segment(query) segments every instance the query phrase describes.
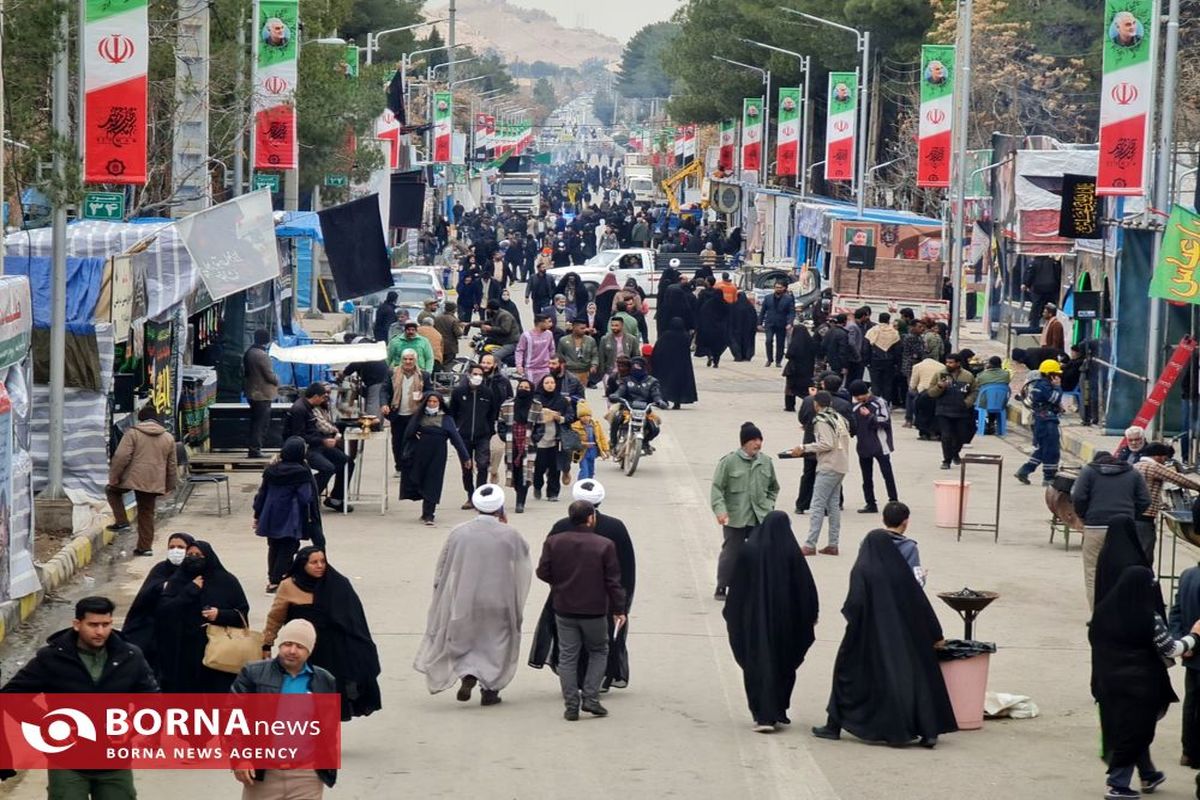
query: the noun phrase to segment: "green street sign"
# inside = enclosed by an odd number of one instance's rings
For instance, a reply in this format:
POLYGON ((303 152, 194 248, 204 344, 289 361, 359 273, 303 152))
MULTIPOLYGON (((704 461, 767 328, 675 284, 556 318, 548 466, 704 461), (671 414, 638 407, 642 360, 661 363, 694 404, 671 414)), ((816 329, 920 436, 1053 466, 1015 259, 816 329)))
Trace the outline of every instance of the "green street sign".
POLYGON ((124 218, 125 210, 125 198, 123 193, 113 192, 90 192, 85 195, 83 206, 83 219, 120 221, 124 218))
POLYGON ((252 181, 252 189, 257 190, 263 188, 267 188, 273 193, 279 192, 280 176, 276 173, 254 173, 252 181))
POLYGON ((326 174, 324 177, 324 185, 328 187, 348 187, 348 175, 342 174, 326 174))

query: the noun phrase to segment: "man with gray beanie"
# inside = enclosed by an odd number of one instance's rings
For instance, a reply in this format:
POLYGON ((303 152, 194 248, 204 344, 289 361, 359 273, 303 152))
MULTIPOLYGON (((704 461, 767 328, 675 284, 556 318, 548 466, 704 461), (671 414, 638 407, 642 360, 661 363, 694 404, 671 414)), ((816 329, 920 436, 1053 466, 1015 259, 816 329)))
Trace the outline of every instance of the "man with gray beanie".
POLYGON ((738 553, 752 530, 774 509, 779 487, 771 458, 761 453, 763 442, 762 431, 750 421, 741 425, 739 436, 740 447, 723 457, 718 463, 714 472, 710 494, 710 505, 718 523, 723 528, 723 545, 718 559, 717 582, 714 598, 724 601, 738 553))

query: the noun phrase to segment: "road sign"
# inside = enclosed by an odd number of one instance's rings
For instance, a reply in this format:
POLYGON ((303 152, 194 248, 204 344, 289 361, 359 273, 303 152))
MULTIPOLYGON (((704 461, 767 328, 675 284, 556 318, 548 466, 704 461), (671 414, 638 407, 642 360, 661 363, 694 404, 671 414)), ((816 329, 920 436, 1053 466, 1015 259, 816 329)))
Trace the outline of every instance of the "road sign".
POLYGON ((83 207, 83 219, 120 221, 124 218, 125 210, 125 198, 123 193, 115 192, 90 192, 85 195, 83 207))
POLYGON ((267 188, 273 193, 278 192, 280 184, 280 176, 276 173, 265 173, 257 172, 253 175, 252 184, 252 189, 257 190, 263 188, 267 188))
POLYGON ((348 176, 344 174, 326 174, 324 178, 324 185, 328 187, 348 187, 348 176))

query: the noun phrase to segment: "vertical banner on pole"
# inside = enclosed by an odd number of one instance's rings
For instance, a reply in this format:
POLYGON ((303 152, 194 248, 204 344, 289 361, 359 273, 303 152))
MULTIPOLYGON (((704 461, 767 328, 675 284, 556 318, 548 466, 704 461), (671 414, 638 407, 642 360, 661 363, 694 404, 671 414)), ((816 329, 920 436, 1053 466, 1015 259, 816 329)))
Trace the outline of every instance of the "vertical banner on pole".
POLYGON ((720 122, 720 132, 718 166, 722 172, 732 172, 735 165, 735 158, 737 123, 735 119, 727 119, 720 122))
POLYGON ((400 136, 401 124, 392 109, 385 109, 375 121, 374 130, 374 137, 386 143, 389 156, 389 167, 394 170, 400 167, 400 136))
POLYGON ((855 169, 855 145, 858 93, 857 72, 830 72, 828 83, 828 100, 825 177, 826 181, 853 181, 855 169))
POLYGON ((486 122, 485 144, 486 154, 489 159, 495 157, 496 139, 496 119, 495 115, 487 115, 486 122))
POLYGON ((684 127, 684 151, 683 156, 685 165, 694 161, 696 156, 696 125, 692 124, 684 127))
POLYGON ((475 115, 473 127, 473 134, 474 134, 472 158, 475 160, 486 160, 487 119, 487 115, 483 113, 479 113, 475 115))
POLYGON ((801 98, 801 89, 781 87, 778 93, 776 156, 776 176, 798 176, 800 134, 799 113, 801 98))
POLYGON ((953 99, 956 51, 954 45, 924 45, 922 49, 920 86, 921 92, 917 185, 921 187, 949 187, 952 144, 953 99))
POLYGON ((741 171, 746 172, 754 172, 760 169, 762 153, 762 142, 763 98, 744 98, 743 105, 742 136, 741 149, 741 171))
POLYGON ((674 128, 674 163, 677 167, 683 165, 684 153, 685 127, 674 128))
POLYGON ((254 134, 252 138, 254 148, 253 169, 285 170, 298 168, 298 144, 294 98, 297 79, 297 64, 298 0, 256 0, 253 69, 253 92, 254 134))
POLYGON ((1151 120, 1150 104, 1155 78, 1153 67, 1157 21, 1153 18, 1154 0, 1106 0, 1104 30, 1097 195, 1139 196, 1145 192, 1151 120))
POLYGON ((433 163, 447 163, 451 162, 452 140, 452 127, 453 105, 451 91, 434 93, 433 138, 434 143, 433 154, 433 163))
POLYGON ((144 184, 147 178, 148 74, 149 31, 146 0, 128 0, 118 3, 107 0, 83 0, 83 49, 84 101, 80 124, 81 137, 84 153, 84 180, 88 183, 144 184))

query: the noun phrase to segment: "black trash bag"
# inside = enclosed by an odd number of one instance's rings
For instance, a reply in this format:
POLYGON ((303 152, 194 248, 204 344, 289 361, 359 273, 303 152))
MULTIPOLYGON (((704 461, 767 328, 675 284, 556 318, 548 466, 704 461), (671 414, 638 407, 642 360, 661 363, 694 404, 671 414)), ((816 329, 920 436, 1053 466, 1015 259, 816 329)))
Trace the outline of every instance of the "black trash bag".
POLYGON ((995 643, 967 640, 955 640, 946 640, 944 648, 936 650, 939 660, 947 661, 970 658, 978 655, 995 653, 997 648, 995 643))

